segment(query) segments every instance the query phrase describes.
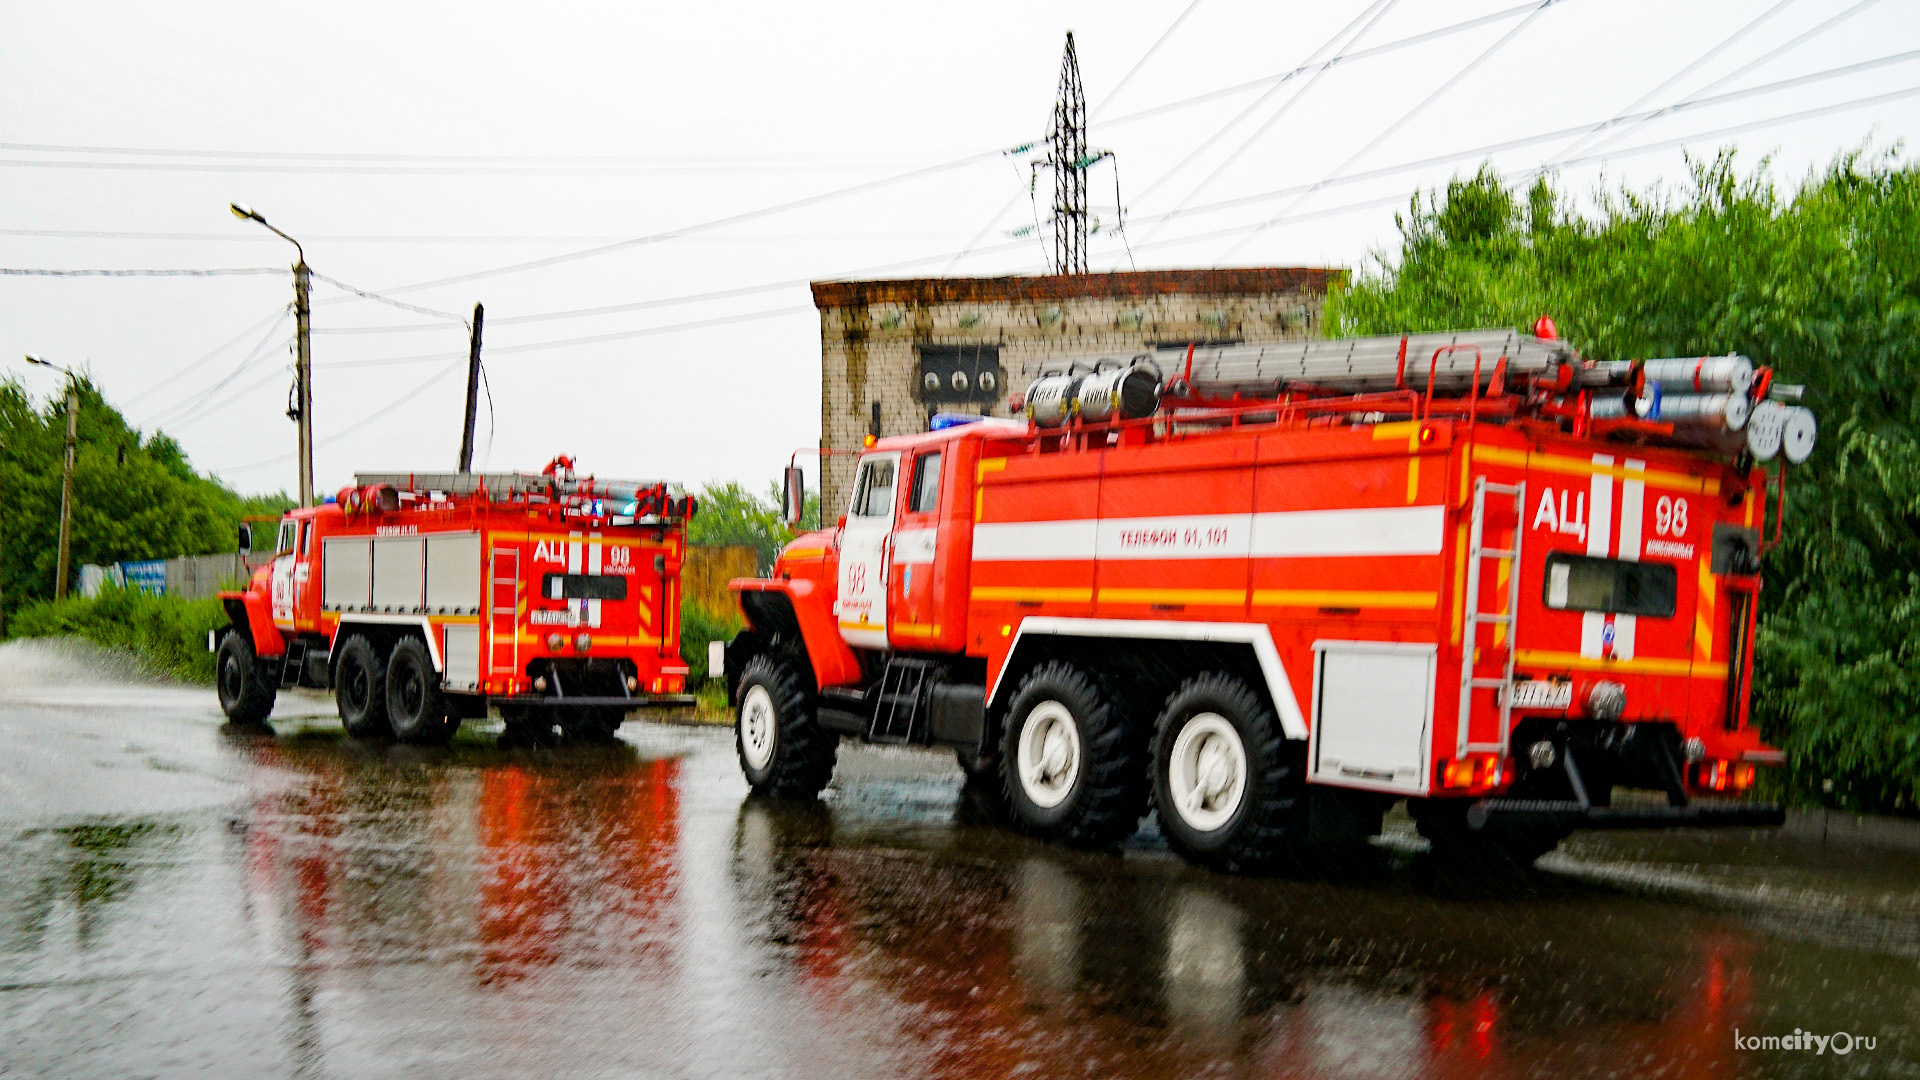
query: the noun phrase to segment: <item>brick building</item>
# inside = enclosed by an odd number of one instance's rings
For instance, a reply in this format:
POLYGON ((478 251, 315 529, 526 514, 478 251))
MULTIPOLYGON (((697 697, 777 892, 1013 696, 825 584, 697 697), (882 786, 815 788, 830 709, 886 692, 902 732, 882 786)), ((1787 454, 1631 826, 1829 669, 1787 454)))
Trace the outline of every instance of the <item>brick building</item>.
MULTIPOLYGON (((1083 275, 814 282, 811 290, 821 317, 822 351, 821 415, 823 448, 858 448, 870 430, 884 436, 921 431, 935 411, 1008 415, 1008 394, 1020 392, 1054 360, 1096 352, 1133 353, 1200 343, 1263 342, 1305 337, 1316 332, 1328 285, 1344 280, 1346 271, 1315 268, 1247 268, 1208 270, 1169 270, 1083 275)), ((822 462, 822 507, 828 522, 842 509, 852 470, 851 458, 827 455, 822 462)))

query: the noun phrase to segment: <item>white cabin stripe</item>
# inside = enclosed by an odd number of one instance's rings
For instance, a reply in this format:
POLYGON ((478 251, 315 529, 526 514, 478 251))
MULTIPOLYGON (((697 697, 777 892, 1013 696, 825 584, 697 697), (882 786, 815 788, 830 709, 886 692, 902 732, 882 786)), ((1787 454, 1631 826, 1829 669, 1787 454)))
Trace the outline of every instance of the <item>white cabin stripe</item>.
POLYGON ((1198 559, 1437 555, 1443 548, 1445 507, 1428 506, 1027 522, 989 522, 974 525, 974 561, 1198 559))
MULTIPOLYGON (((1642 550, 1643 509, 1645 483, 1641 480, 1624 480, 1622 484, 1617 549, 1617 557, 1624 561, 1639 562, 1642 550)), ((1637 616, 1630 614, 1615 614, 1615 620, 1614 656, 1622 661, 1634 658, 1637 616)), ((1624 466, 1630 472, 1645 472, 1645 460, 1625 459, 1624 466)))
MULTIPOLYGON (((1590 557, 1605 558, 1611 554, 1614 533, 1612 508, 1613 480, 1608 471, 1596 471, 1590 482, 1586 543, 1586 552, 1590 557)), ((1581 655, 1587 658, 1600 658, 1603 654, 1607 614, 1599 611, 1586 611, 1582 619, 1581 655)), ((1611 466, 1615 460, 1612 455, 1596 454, 1591 458, 1596 466, 1611 466)))

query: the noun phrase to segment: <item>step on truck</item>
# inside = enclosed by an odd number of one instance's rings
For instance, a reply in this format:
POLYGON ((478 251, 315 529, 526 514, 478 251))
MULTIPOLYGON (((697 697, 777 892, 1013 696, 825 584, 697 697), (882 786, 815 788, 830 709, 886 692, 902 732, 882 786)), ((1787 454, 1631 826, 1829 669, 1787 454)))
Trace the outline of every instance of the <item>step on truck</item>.
MULTIPOLYGON (((1006 817, 1027 833, 1078 846, 1109 846, 1132 834, 1151 809, 1169 846, 1191 861, 1231 871, 1260 869, 1374 834, 1401 799, 1440 858, 1527 865, 1575 829, 1778 825, 1780 808, 1750 801, 1757 767, 1782 761, 1749 722, 1749 697, 1762 561, 1787 468, 1811 452, 1815 425, 1799 394, 1740 356, 1588 363, 1541 323, 1534 335, 1488 331, 1218 347, 1060 363, 1013 403, 1025 420, 938 415, 925 433, 869 440, 858 458, 846 516, 787 545, 769 577, 731 582, 747 627, 723 649, 740 765, 755 792, 809 798, 830 781, 838 740, 953 747, 971 779, 996 788, 1006 817)), ((789 517, 800 504, 798 470, 788 469, 789 517)))
MULTIPOLYGON (((219 705, 233 723, 258 723, 270 716, 278 691, 292 686, 333 690, 344 726, 354 737, 430 744, 447 742, 464 719, 482 718, 497 706, 512 737, 541 742, 556 735, 609 738, 631 710, 691 705, 679 643, 679 576, 695 500, 675 485, 656 481, 613 481, 575 476, 572 460, 561 456, 540 473, 363 474, 322 506, 294 509, 279 521, 273 561, 255 572, 245 591, 220 593, 230 624, 212 635, 219 705)), ((252 547, 251 528, 241 526, 242 550, 252 547)))

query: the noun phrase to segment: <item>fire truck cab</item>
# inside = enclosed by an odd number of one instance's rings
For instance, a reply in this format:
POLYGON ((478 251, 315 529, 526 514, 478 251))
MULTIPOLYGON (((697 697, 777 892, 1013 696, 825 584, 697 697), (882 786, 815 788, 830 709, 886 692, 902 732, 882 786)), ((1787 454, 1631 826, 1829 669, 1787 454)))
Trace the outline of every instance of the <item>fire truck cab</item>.
POLYGON ((283 687, 333 689, 344 725, 356 737, 439 744, 450 739, 461 722, 499 707, 512 735, 540 741, 554 734, 609 737, 632 709, 690 705, 679 648, 678 579, 695 500, 666 482, 602 481, 574 476, 571 459, 559 458, 541 474, 364 474, 325 505, 293 509, 279 522, 273 562, 256 570, 246 591, 220 593, 231 624, 212 636, 220 705, 234 723, 264 722, 283 687))
MULTIPOLYGON (((1132 359, 1040 379, 1025 394, 1026 421, 957 417, 939 431, 873 440, 859 457, 845 517, 788 545, 769 577, 731 582, 748 626, 725 650, 742 771, 762 793, 811 798, 830 780, 838 739, 954 747, 972 778, 996 786, 1015 825, 1064 844, 1105 847, 1129 836, 1151 808, 1170 846, 1192 861, 1230 871, 1266 868, 1323 844, 1363 840, 1400 799, 1443 857, 1527 865, 1574 829, 1779 824, 1780 809, 1742 799, 1760 766, 1782 760, 1748 722, 1749 689, 1770 478, 1762 465, 1782 444, 1743 431, 1753 400, 1770 401, 1769 373, 1649 380, 1660 361, 1596 366, 1551 337, 1482 332, 1291 344, 1289 353, 1195 355, 1132 359)), ((1812 445, 1810 427, 1789 446, 1798 461, 1812 445)))

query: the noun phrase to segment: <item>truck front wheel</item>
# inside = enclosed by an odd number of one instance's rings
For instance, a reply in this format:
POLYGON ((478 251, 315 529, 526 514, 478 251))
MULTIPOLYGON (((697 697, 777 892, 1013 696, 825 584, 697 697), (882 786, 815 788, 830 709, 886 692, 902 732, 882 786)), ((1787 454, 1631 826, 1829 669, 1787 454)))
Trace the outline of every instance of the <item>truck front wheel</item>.
POLYGON ((339 713, 349 735, 362 740, 383 740, 392 738, 394 733, 387 714, 386 666, 378 650, 365 636, 356 634, 347 638, 340 650, 335 672, 336 700, 339 713))
POLYGON ((425 641, 412 636, 401 639, 388 662, 384 689, 388 719, 395 736, 402 742, 424 745, 442 745, 449 741, 459 726, 459 718, 451 716, 440 691, 441 677, 434 669, 425 641))
POLYGON ((1189 679, 1170 696, 1158 720, 1152 753, 1154 796, 1160 828, 1170 847, 1190 862, 1233 873, 1270 869, 1283 860, 1296 840, 1304 778, 1298 755, 1290 753, 1273 711, 1243 680, 1223 673, 1208 673, 1189 679))
POLYGON ((1140 747, 1108 693, 1090 674, 1069 664, 1056 661, 1040 665, 1023 679, 1010 704, 999 757, 1007 804, 1013 820, 1024 831, 1048 840, 1079 847, 1109 847, 1132 835, 1147 807, 1140 747))
POLYGON ((263 669, 250 640, 237 629, 229 629, 221 639, 216 660, 216 680, 217 694, 221 708, 232 724, 257 724, 265 721, 272 711, 277 695, 277 685, 263 669))
POLYGON ((817 796, 832 778, 839 738, 816 723, 812 695, 793 662, 763 654, 750 661, 739 679, 736 715, 736 749, 741 766, 754 793, 778 798, 809 799, 817 796))

